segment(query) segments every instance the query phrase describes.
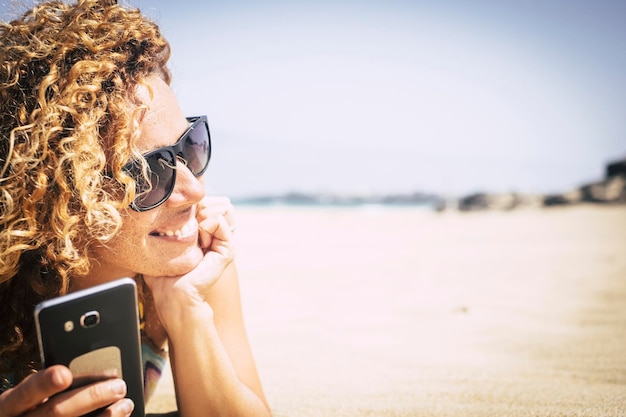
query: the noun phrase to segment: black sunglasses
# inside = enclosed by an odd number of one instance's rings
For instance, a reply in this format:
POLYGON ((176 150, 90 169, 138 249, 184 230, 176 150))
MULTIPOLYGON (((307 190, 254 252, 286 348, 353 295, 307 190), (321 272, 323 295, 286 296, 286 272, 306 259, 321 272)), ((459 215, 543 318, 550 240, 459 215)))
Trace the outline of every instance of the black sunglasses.
POLYGON ((153 209, 164 203, 170 197, 175 185, 177 160, 183 162, 195 177, 201 176, 207 169, 211 154, 211 144, 207 116, 187 117, 190 126, 187 130, 174 145, 161 147, 142 155, 149 167, 148 173, 149 181, 147 181, 142 171, 142 165, 139 160, 130 162, 122 168, 126 173, 133 178, 136 184, 136 197, 130 206, 133 210, 141 212, 153 209))

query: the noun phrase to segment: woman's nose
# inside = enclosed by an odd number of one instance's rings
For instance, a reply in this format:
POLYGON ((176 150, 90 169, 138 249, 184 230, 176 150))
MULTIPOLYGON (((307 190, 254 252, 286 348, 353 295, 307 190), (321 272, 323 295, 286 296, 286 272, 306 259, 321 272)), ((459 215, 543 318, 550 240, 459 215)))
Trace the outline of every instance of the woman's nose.
POLYGON ((195 177, 186 165, 178 159, 177 162, 176 178, 173 191, 166 203, 169 206, 175 206, 198 203, 205 195, 204 184, 200 177, 195 177))

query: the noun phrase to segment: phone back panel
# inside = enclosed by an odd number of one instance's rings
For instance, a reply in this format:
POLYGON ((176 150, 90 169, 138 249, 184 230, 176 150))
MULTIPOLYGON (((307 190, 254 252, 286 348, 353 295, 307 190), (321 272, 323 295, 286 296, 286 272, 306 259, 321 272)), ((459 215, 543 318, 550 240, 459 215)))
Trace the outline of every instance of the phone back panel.
POLYGON ((144 416, 143 381, 136 284, 132 279, 126 278, 76 292, 41 303, 34 309, 43 367, 48 367, 55 364, 62 364, 70 367, 74 375, 75 387, 109 377, 122 377, 127 383, 127 397, 131 398, 136 405, 132 417, 144 416))

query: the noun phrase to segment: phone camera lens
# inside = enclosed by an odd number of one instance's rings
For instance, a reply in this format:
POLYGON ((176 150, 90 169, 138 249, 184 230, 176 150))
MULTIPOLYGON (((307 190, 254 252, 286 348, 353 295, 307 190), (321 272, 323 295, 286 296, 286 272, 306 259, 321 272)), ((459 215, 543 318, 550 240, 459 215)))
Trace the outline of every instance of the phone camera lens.
POLYGON ((87 328, 93 327, 99 324, 100 320, 100 316, 98 312, 96 311, 92 311, 86 313, 82 316, 80 321, 82 327, 87 328))

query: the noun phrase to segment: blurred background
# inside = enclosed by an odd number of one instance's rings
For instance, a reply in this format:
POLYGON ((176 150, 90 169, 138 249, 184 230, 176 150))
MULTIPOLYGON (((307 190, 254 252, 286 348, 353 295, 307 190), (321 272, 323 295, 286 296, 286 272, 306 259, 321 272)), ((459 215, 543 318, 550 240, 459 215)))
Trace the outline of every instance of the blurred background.
POLYGON ((547 193, 567 190, 602 177, 605 163, 626 156, 626 2, 621 0, 441 1, 227 1, 206 1, 124 0, 139 7, 158 22, 172 44, 174 87, 186 114, 208 114, 215 142, 214 158, 207 177, 211 191, 236 197, 287 192, 364 194, 425 192, 454 195, 481 191, 547 193))
MULTIPOLYGON (((431 193, 452 197, 475 193, 563 193, 607 176, 606 164, 626 157, 626 0, 284 1, 205 1, 119 0, 139 8, 159 24, 172 45, 173 87, 186 115, 207 114, 213 134, 213 159, 206 175, 208 191, 242 201, 248 197, 289 193, 353 195, 431 193)), ((626 400, 626 272, 625 205, 583 205, 531 210, 492 210, 469 214, 451 210, 436 212, 400 205, 325 206, 279 205, 238 205, 236 237, 244 314, 266 393, 275 417, 344 416, 576 416, 623 417, 626 400)), ((626 202, 626 165, 624 161, 604 183, 610 192, 585 192, 558 201, 626 202)), ((163 379, 150 409, 165 412, 176 407, 171 377, 163 379)), ((33 1, 0 0, 0 18, 10 17, 15 5, 33 1)))
MULTIPOLYGON (((602 177, 605 163, 626 156, 626 4, 623 0, 437 1, 414 0, 214 1, 120 0, 125 4, 139 7, 160 25, 172 45, 173 86, 187 114, 208 114, 212 129, 215 152, 207 183, 212 192, 239 197, 290 192, 363 194, 424 192, 453 195, 475 192, 560 192, 602 177)), ((34 1, 0 0, 3 18, 10 15, 15 5, 34 1)))

